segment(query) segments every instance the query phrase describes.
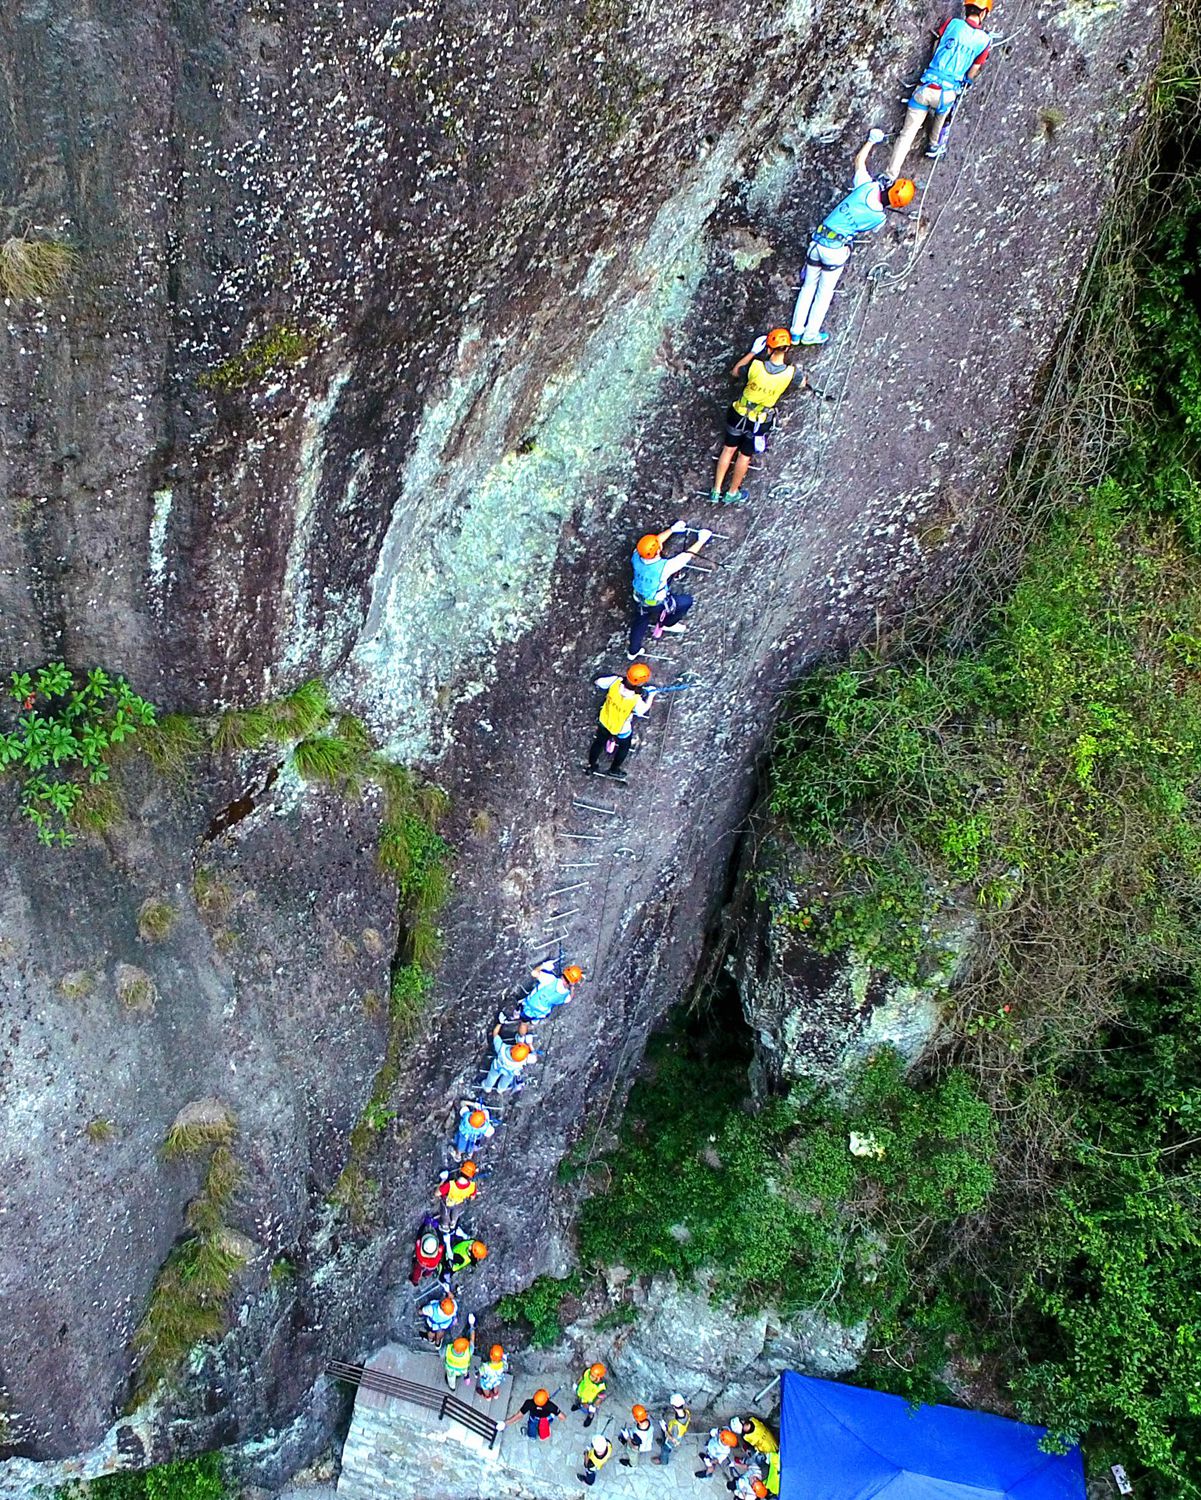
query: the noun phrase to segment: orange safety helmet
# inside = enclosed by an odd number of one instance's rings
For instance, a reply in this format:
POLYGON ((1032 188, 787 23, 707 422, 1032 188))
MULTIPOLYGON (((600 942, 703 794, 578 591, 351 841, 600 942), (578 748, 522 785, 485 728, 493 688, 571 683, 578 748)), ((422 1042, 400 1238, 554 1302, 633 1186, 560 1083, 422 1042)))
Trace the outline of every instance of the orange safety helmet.
POLYGON ((468 1351, 470 1344, 468 1338, 461 1336, 456 1338, 453 1342, 452 1348, 456 1353, 461 1354, 468 1351))
POLYGON ((638 554, 645 559, 653 559, 659 556, 661 551, 661 545, 657 534, 647 534, 640 538, 636 547, 638 554))
POLYGON ((595 1383, 605 1379, 607 1372, 606 1367, 602 1362, 597 1362, 589 1366, 588 1375, 595 1383))
POLYGON ((732 1449, 738 1447, 738 1438, 734 1432, 728 1429, 722 1429, 719 1435, 720 1442, 725 1446, 732 1449))
POLYGON ((549 1402, 550 1398, 547 1389, 541 1388, 535 1391, 533 1399, 535 1405, 543 1405, 549 1402))
POLYGON ((488 1121, 487 1113, 481 1109, 476 1109, 471 1111, 468 1117, 468 1122, 471 1127, 478 1129, 484 1127, 488 1121))
POLYGON ((647 1420, 648 1416, 646 1408, 640 1404, 634 1404, 631 1409, 632 1415, 637 1423, 641 1423, 647 1420))
POLYGON ((965 11, 972 8, 988 13, 993 9, 994 0, 965 0, 965 11))
POLYGON ((525 1042, 518 1042, 513 1045, 510 1050, 513 1061, 518 1062, 524 1062, 530 1055, 531 1049, 525 1042))
POLYGON ((752 1491, 757 1500, 765 1500, 769 1493, 765 1483, 760 1478, 754 1478, 751 1485, 752 1491))
POLYGON ((906 178, 899 178, 892 182, 887 191, 887 199, 890 206, 895 209, 902 209, 908 206, 914 199, 916 192, 915 182, 906 178))
POLYGON ((465 1178, 469 1181, 475 1177, 478 1169, 476 1164, 472 1159, 468 1159, 461 1162, 458 1174, 460 1178, 465 1178))
POLYGON ((489 1351, 489 1358, 492 1363, 500 1363, 504 1357, 504 1350, 502 1345, 494 1344, 489 1351))
POLYGON ((767 349, 773 350, 791 347, 793 340, 788 329, 782 326, 771 329, 767 334, 765 341, 767 349))
POLYGON ((571 985, 575 985, 579 983, 583 980, 584 976, 582 969, 576 965, 569 965, 564 969, 562 977, 571 985))
POLYGON ((474 1240, 471 1244, 469 1252, 473 1260, 480 1261, 486 1259, 488 1252, 486 1244, 479 1240, 474 1240))
POLYGON ((457 1310, 457 1305, 452 1297, 447 1296, 440 1300, 439 1306, 440 1310, 444 1315, 449 1316, 453 1315, 457 1310))
POLYGON ((626 679, 632 686, 639 686, 649 681, 652 675, 649 665, 641 662, 635 662, 627 669, 626 679))

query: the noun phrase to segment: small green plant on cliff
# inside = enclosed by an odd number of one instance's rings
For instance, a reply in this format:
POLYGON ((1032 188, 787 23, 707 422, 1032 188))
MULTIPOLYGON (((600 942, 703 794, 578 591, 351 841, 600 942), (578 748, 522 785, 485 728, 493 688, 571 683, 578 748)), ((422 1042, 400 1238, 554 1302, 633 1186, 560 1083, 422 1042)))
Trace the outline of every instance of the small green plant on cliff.
POLYGON ((156 720, 153 705, 134 694, 125 679, 97 668, 80 677, 62 662, 52 662, 34 672, 11 672, 7 694, 18 706, 14 728, 0 732, 0 772, 9 771, 22 777, 21 812, 34 825, 39 841, 47 845, 67 845, 74 839, 67 823, 87 790, 109 779, 108 755, 156 720))
POLYGON ((137 1471, 116 1472, 90 1481, 72 1481, 55 1491, 55 1500, 231 1500, 233 1492, 227 1484, 222 1457, 217 1453, 208 1453, 137 1471))
POLYGON ((138 934, 142 941, 148 943, 155 943, 163 941, 170 935, 178 918, 178 912, 173 905, 159 897, 148 897, 141 905, 138 916, 138 934))
POLYGON ((227 1227, 227 1217, 241 1178, 241 1170, 228 1143, 214 1146, 200 1194, 190 1203, 185 1217, 190 1236, 173 1249, 157 1275, 143 1318, 134 1337, 136 1370, 135 1400, 149 1393, 160 1381, 173 1379, 193 1347, 220 1338, 227 1328, 229 1299, 238 1274, 247 1261, 243 1240, 227 1227))
POLYGON ((502 1297, 497 1301, 496 1312, 503 1322, 516 1324, 523 1323, 530 1327, 530 1342, 534 1348, 552 1347, 563 1335, 563 1327, 561 1314, 563 1301, 570 1296, 578 1296, 583 1289, 583 1281, 578 1272, 563 1278, 540 1276, 522 1292, 502 1297))
POLYGON ((269 374, 300 365, 317 347, 316 335, 285 324, 279 324, 246 344, 243 348, 198 377, 197 384, 201 389, 221 394, 228 394, 245 389, 260 382, 269 374))
POLYGON ((0 296, 16 301, 43 300, 52 297, 64 289, 76 264, 77 255, 74 249, 63 241, 13 236, 0 243, 0 296))

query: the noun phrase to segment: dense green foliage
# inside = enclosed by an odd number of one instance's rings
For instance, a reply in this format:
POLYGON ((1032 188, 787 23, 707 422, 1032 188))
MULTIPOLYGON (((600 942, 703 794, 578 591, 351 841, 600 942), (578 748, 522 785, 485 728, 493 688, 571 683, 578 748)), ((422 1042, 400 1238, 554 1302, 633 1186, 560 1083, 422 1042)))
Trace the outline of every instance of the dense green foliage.
POLYGON ((62 662, 50 663, 35 672, 11 672, 7 695, 19 705, 17 724, 7 732, 0 730, 0 773, 9 769, 22 777, 21 812, 33 825, 40 843, 66 846, 75 840, 67 820, 85 807, 88 790, 98 788, 109 779, 108 753, 155 722, 155 707, 134 693, 125 679, 96 668, 80 678, 62 662))
POLYGON ((911 1248, 940 1232, 940 1227, 982 1207, 992 1187, 996 1128, 990 1111, 963 1070, 951 1069, 935 1086, 920 1089, 906 1079, 899 1057, 887 1050, 876 1055, 856 1076, 848 1104, 816 1092, 798 1092, 752 1113, 743 1108, 744 1083, 723 1051, 711 1057, 704 1040, 674 1032, 652 1045, 648 1070, 632 1091, 619 1149, 605 1162, 610 1182, 584 1204, 579 1233, 584 1262, 625 1265, 639 1273, 711 1274, 717 1294, 739 1306, 773 1305, 783 1313, 817 1305, 849 1324, 867 1316, 900 1318, 912 1277, 911 1248))
POLYGON ((210 1453, 197 1457, 133 1472, 116 1473, 88 1482, 73 1482, 57 1490, 55 1500, 226 1500, 230 1493, 224 1477, 222 1460, 218 1454, 210 1453))
POLYGON ((528 1325, 530 1332, 530 1342, 534 1348, 550 1347, 558 1342, 563 1332, 561 1312, 564 1300, 569 1296, 579 1295, 583 1285, 581 1277, 575 1273, 563 1278, 540 1276, 520 1293, 504 1296, 496 1303, 496 1312, 503 1322, 528 1325))

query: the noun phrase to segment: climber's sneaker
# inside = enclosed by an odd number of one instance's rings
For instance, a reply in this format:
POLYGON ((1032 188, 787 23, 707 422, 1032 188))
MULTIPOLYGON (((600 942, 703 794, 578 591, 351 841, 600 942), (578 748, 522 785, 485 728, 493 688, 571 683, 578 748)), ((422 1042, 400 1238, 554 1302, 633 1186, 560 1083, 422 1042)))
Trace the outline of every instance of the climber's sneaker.
POLYGON ((711 503, 716 504, 720 504, 722 501, 722 491, 716 488, 711 489, 709 498, 711 503))
POLYGON ((673 625, 664 625, 662 629, 664 633, 668 633, 680 635, 686 632, 688 628, 686 624, 680 623, 673 625))
POLYGON ((746 503, 749 497, 745 490, 729 491, 724 497, 724 503, 734 505, 746 503))
POLYGON ((801 345, 807 347, 819 346, 824 344, 830 339, 830 334, 824 331, 814 334, 802 334, 796 341, 801 345))
POLYGON ((935 160, 941 159, 946 153, 948 147, 944 144, 928 147, 925 152, 925 156, 930 159, 935 160))
POLYGON ((627 651, 626 654, 628 660, 632 662, 637 660, 646 653, 642 651, 636 652, 631 652, 627 651))

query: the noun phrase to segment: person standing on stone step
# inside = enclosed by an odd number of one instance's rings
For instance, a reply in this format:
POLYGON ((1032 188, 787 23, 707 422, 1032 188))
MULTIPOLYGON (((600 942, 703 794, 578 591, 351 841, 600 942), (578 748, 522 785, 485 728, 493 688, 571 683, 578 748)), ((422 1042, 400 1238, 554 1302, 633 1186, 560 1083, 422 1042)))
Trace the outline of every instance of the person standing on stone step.
POLYGON ((424 1229, 418 1237, 414 1249, 414 1261, 410 1277, 411 1282, 415 1287, 428 1276, 436 1276, 445 1252, 439 1237, 430 1229, 424 1229))
POLYGON ((647 716, 651 708, 654 690, 647 687, 652 674, 649 665, 634 661, 623 676, 617 675, 596 678, 595 686, 607 692, 599 714, 599 725, 588 753, 588 771, 619 780, 627 779, 622 769, 632 746, 634 719, 647 716), (599 765, 602 752, 608 752, 611 758, 608 770, 601 773, 599 765))
POLYGON ((468 1319, 469 1337, 460 1336, 452 1341, 445 1349, 443 1358, 445 1379, 449 1388, 453 1393, 459 1379, 463 1379, 465 1384, 470 1383, 470 1367, 474 1351, 475 1314, 470 1314, 468 1319))
POLYGON ((460 1106, 458 1124, 452 1152, 456 1160, 475 1154, 476 1149, 496 1133, 488 1110, 476 1100, 462 1100, 460 1106))
POLYGON ((585 1369, 578 1382, 571 1411, 584 1410, 585 1416, 583 1425, 586 1429, 591 1426, 594 1420, 599 1406, 607 1396, 607 1387, 606 1383, 607 1371, 603 1363, 595 1362, 585 1369))
POLYGON ((583 970, 576 964, 567 964, 559 975, 554 961, 548 960, 531 970, 531 975, 537 987, 523 998, 521 1018, 531 1023, 547 1018, 555 1008, 570 1003, 574 995, 575 989, 584 979, 583 970))
POLYGON ((932 57, 909 101, 905 122, 894 143, 888 170, 890 177, 896 178, 922 126, 928 121, 927 157, 938 160, 946 152, 945 138, 952 114, 965 91, 979 75, 988 57, 993 36, 983 26, 986 15, 992 11, 993 0, 967 0, 962 18, 947 19, 936 33, 937 41, 932 57))
POLYGON ((735 1422, 731 1422, 731 1427, 738 1431, 743 1444, 754 1453, 766 1458, 779 1451, 779 1440, 767 1425, 752 1414, 741 1417, 735 1422))
POLYGON ((679 1447, 690 1428, 691 1413, 681 1393, 672 1393, 669 1408, 659 1424, 662 1435, 662 1446, 659 1454, 652 1461, 657 1464, 666 1465, 670 1463, 673 1452, 679 1447))
MULTIPOLYGON (((725 438, 717 462, 710 498, 713 503, 740 504, 748 499, 744 483, 753 456, 766 452, 768 436, 776 421, 776 405, 793 383, 797 371, 789 364, 789 351, 794 339, 787 329, 777 326, 755 342, 750 351, 736 362, 730 373, 736 377, 749 366, 743 392, 728 409, 725 421, 725 438), (731 489, 724 493, 726 475, 734 461, 731 489)), ((799 389, 808 386, 803 376, 799 389)))
POLYGON ((508 1364, 503 1346, 495 1344, 490 1348, 487 1361, 481 1362, 476 1376, 476 1390, 483 1399, 494 1400, 508 1371, 508 1364))
POLYGON ((421 1336, 436 1348, 441 1348, 445 1334, 454 1324, 458 1315, 458 1306, 456 1300, 446 1289, 443 1296, 430 1302, 420 1309, 420 1315, 426 1325, 421 1336))
POLYGON ((703 1468, 694 1472, 697 1479, 708 1479, 723 1465, 729 1461, 738 1445, 738 1436, 728 1428, 716 1428, 710 1429, 707 1441, 701 1451, 700 1457, 703 1468))
POLYGON ((583 1461, 583 1472, 577 1473, 577 1478, 586 1485, 591 1486, 595 1484, 597 1475, 613 1455, 613 1447, 603 1435, 597 1435, 585 1453, 583 1461))
POLYGON ((657 534, 646 534, 639 539, 631 556, 634 602, 627 656, 632 661, 643 653, 647 632, 653 630, 656 637, 663 632, 681 634, 688 628, 681 622, 694 602, 691 595, 671 592, 669 581, 698 555, 713 535, 710 531, 700 530, 694 543, 682 552, 670 558, 663 557, 663 547, 671 537, 687 531, 684 520, 677 520, 671 527, 657 534))
POLYGON ((523 1075, 524 1069, 535 1061, 539 1056, 526 1042, 502 1043, 498 1039, 494 1041, 494 1061, 481 1086, 484 1093, 495 1091, 506 1092, 510 1090, 519 1091, 524 1087, 525 1081, 523 1075))
POLYGON ((821 327, 857 235, 874 232, 886 223, 886 209, 902 210, 911 203, 916 193, 915 183, 905 178, 874 177, 866 166, 872 148, 886 139, 883 131, 873 128, 854 159, 854 188, 828 214, 812 235, 791 325, 791 340, 804 346, 823 345, 830 336, 821 327))
MULTIPOLYGON (((518 1414, 525 1419, 525 1434, 527 1438, 544 1442, 550 1438, 554 1421, 564 1415, 545 1389, 540 1388, 518 1408, 518 1414)), ((511 1419, 498 1423, 498 1430, 503 1430, 511 1419)))
POLYGON ((632 1408, 632 1423, 622 1428, 619 1434, 619 1441, 626 1451, 620 1461, 622 1466, 635 1467, 643 1456, 650 1453, 654 1443, 654 1428, 646 1408, 640 1404, 635 1404, 632 1408))

